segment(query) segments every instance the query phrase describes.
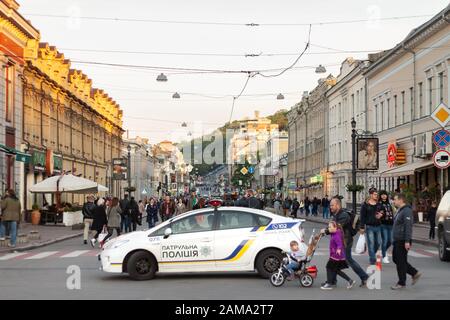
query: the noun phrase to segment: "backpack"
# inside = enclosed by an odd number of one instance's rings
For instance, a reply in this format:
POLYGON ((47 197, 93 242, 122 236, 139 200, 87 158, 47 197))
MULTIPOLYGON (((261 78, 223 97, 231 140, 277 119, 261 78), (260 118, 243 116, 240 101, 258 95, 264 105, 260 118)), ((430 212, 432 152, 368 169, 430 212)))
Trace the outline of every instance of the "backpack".
POLYGON ((351 235, 354 236, 357 234, 360 228, 360 215, 353 212, 353 210, 345 210, 349 216, 350 218, 349 224, 351 225, 349 227, 351 235))

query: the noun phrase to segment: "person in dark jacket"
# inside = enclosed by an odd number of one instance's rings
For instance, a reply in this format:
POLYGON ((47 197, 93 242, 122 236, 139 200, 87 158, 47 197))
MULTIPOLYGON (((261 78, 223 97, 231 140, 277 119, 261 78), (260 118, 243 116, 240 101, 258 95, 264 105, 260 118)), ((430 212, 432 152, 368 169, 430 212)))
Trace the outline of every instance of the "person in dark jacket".
POLYGON ((151 198, 149 203, 146 207, 147 218, 146 219, 148 226, 149 229, 153 228, 158 220, 158 207, 156 202, 154 198, 151 198))
POLYGON ((84 244, 87 244, 87 239, 88 241, 90 231, 92 227, 93 221, 93 212, 95 208, 94 197, 92 196, 88 196, 86 200, 88 200, 83 204, 82 211, 84 227, 83 240, 84 244))
POLYGON ((121 232, 129 232, 130 228, 130 213, 127 209, 129 201, 128 194, 125 194, 124 197, 119 203, 120 208, 122 212, 121 215, 121 225, 120 223, 121 232))
POLYGON ((165 221, 169 219, 175 214, 176 208, 175 204, 171 199, 169 196, 166 196, 164 201, 161 205, 160 209, 160 213, 162 221, 165 221))
POLYGON ((320 201, 321 200, 318 200, 315 196, 312 201, 312 214, 313 216, 317 216, 318 214, 318 208, 320 201))
POLYGON ((429 237, 430 240, 434 240, 435 238, 436 217, 437 209, 437 201, 432 201, 431 206, 429 209, 428 214, 428 218, 430 226, 429 237))
POLYGON ((245 196, 241 196, 237 201, 236 199, 235 206, 242 207, 247 207, 249 206, 248 201, 248 199, 246 195, 245 196))
POLYGON ((387 252, 392 243, 392 230, 394 214, 393 213, 393 208, 389 200, 389 196, 387 192, 383 190, 379 192, 380 198, 377 211, 382 213, 381 222, 380 229, 381 227, 381 235, 382 241, 381 246, 383 259, 383 263, 387 264, 390 262, 388 257, 387 252))
POLYGON ((99 235, 107 224, 107 219, 106 210, 105 199, 102 198, 98 199, 97 204, 93 212, 93 219, 92 230, 96 231, 96 232, 95 236, 91 239, 91 243, 92 247, 94 247, 97 241, 99 235))
POLYGON ((322 210, 322 215, 324 219, 329 219, 330 211, 330 200, 328 199, 328 195, 327 195, 321 200, 322 210))
POLYGON ((305 214, 308 217, 310 213, 310 208, 311 202, 309 198, 307 197, 306 197, 304 202, 305 214))
MULTIPOLYGON (((344 232, 345 248, 345 252, 346 260, 348 264, 351 268, 358 276, 361 280, 361 284, 360 287, 365 287, 369 276, 356 261, 352 258, 352 254, 353 238, 352 231, 351 218, 348 212, 342 209, 342 204, 340 198, 333 198, 330 202, 330 209, 332 213, 331 220, 341 225, 344 232)), ((321 233, 329 234, 328 229, 322 229, 321 233)), ((332 285, 336 285, 336 276, 330 284, 332 285)))
POLYGON ((137 225, 139 221, 139 216, 140 212, 139 210, 139 206, 134 197, 131 197, 130 202, 129 200, 128 204, 126 208, 126 211, 128 211, 130 215, 130 230, 132 226, 132 231, 136 231, 137 225))
POLYGON ((290 209, 292 205, 292 201, 289 196, 287 196, 284 201, 282 205, 283 210, 284 214, 284 216, 288 216, 290 211, 290 209))
POLYGON ((260 200, 254 196, 254 194, 253 190, 249 190, 247 191, 248 207, 251 208, 258 209, 262 209, 260 200))
POLYGON ((399 209, 394 219, 393 230, 393 260, 396 265, 399 280, 395 285, 390 288, 393 290, 403 289, 406 285, 406 278, 408 273, 412 278, 412 286, 416 283, 422 274, 409 264, 407 258, 408 252, 411 248, 413 227, 413 212, 411 206, 406 203, 406 196, 403 194, 397 194, 394 198, 394 205, 399 209))
POLYGON ((369 257, 370 264, 375 265, 376 261, 376 253, 378 249, 381 244, 381 221, 382 213, 378 211, 378 191, 374 188, 369 189, 369 199, 362 204, 360 215, 361 221, 360 229, 361 227, 360 233, 362 234, 366 233, 366 240, 368 249, 369 257))
POLYGON ((292 203, 292 211, 291 215, 295 218, 297 217, 297 214, 300 207, 300 203, 298 202, 297 198, 294 198, 293 202, 292 203))

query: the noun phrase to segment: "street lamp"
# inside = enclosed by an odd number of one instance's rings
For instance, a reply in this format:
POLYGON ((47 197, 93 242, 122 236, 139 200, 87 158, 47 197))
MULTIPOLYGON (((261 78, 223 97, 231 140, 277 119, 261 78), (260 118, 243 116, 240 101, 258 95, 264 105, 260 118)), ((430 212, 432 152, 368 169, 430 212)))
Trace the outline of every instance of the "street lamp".
POLYGON ((131 160, 131 146, 132 145, 128 144, 127 149, 128 153, 127 170, 128 188, 128 193, 131 198, 131 195, 131 160))
POLYGON ((352 209, 354 214, 356 214, 356 162, 356 139, 357 135, 356 126, 356 122, 354 118, 352 118, 351 123, 352 132, 351 136, 352 140, 352 186, 353 184, 352 193, 352 209))
POLYGON ((163 73, 162 73, 158 75, 156 79, 159 82, 167 82, 167 80, 168 80, 166 75, 163 73))
POLYGON ((315 72, 315 73, 319 74, 326 73, 326 68, 322 65, 320 63, 318 67, 316 67, 315 72))

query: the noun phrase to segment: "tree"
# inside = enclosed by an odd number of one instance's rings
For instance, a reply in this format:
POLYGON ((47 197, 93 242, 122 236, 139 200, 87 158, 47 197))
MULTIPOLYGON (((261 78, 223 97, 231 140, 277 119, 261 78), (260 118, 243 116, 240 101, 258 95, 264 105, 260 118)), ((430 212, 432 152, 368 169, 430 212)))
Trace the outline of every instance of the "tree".
POLYGON ((238 164, 235 169, 232 177, 231 180, 232 185, 236 187, 250 187, 254 174, 250 174, 250 173, 243 174, 241 171, 244 167, 248 170, 251 165, 246 158, 244 164, 238 164), (242 181, 242 185, 239 184, 239 181, 242 181))

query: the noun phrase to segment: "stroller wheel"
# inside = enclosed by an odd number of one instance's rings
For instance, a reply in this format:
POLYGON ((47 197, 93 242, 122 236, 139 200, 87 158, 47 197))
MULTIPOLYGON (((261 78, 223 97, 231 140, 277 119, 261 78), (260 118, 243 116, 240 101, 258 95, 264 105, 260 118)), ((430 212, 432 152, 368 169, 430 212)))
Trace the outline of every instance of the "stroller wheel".
POLYGON ((282 286, 284 283, 286 279, 285 275, 281 272, 278 271, 274 273, 270 276, 270 282, 273 286, 278 287, 282 286))
POLYGON ((300 283, 302 287, 311 287, 313 285, 314 281, 314 280, 311 275, 307 274, 305 274, 300 277, 300 283))

